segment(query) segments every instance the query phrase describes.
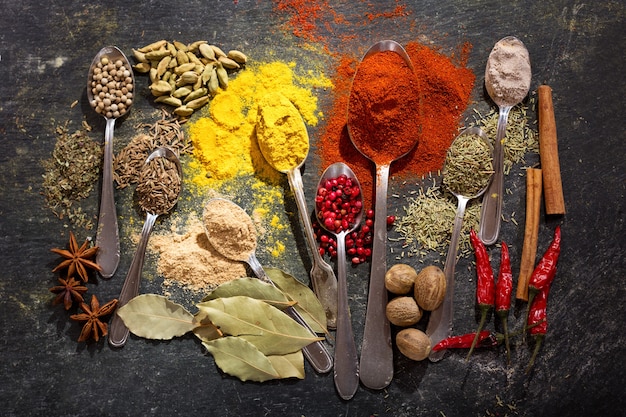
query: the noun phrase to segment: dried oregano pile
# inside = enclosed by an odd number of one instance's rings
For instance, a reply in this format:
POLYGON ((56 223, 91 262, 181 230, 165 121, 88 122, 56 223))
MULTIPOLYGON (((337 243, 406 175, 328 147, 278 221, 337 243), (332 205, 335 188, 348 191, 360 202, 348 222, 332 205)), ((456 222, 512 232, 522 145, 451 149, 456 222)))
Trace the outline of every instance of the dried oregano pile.
POLYGON ((309 331, 280 310, 293 306, 302 316, 313 330, 319 333, 327 333, 325 312, 314 293, 306 286, 287 273, 275 268, 264 268, 275 286, 255 278, 241 278, 220 285, 196 305, 198 311, 194 314, 163 296, 155 294, 138 295, 118 310, 118 314, 132 333, 148 339, 169 340, 192 332, 213 356, 217 365, 224 372, 245 381, 249 380, 261 382, 274 379, 291 378, 304 379, 305 375, 302 347, 321 339, 312 335, 309 331))
POLYGON ((86 228, 88 231, 94 227, 94 218, 85 214, 79 202, 88 197, 99 177, 102 161, 102 149, 100 144, 89 137, 86 130, 80 130, 70 133, 67 124, 56 128, 57 140, 51 157, 43 161, 42 165, 44 169, 42 191, 47 205, 58 218, 63 219, 67 218, 74 227, 86 228))

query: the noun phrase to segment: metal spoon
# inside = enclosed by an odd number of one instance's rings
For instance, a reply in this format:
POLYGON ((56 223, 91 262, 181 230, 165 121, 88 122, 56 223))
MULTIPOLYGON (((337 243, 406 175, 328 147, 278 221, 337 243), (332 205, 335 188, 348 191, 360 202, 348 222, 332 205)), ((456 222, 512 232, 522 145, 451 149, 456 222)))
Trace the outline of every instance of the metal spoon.
MULTIPOLYGON (((341 398, 345 400, 351 399, 355 394, 359 384, 359 366, 356 346, 353 333, 348 302, 348 293, 346 273, 345 237, 360 225, 363 210, 362 206, 353 224, 347 229, 337 232, 328 229, 323 222, 319 222, 321 226, 336 236, 337 242, 338 295, 338 311, 335 350, 334 380, 336 388, 341 398)), ((320 179, 318 190, 327 180, 344 175, 348 178, 352 179, 353 185, 361 189, 359 182, 352 170, 344 163, 339 162, 331 165, 325 170, 320 179)), ((316 206, 316 216, 319 212, 316 206)))
MULTIPOLYGON (((317 244, 308 211, 300 169, 304 163, 307 157, 306 155, 297 165, 286 170, 275 166, 271 158, 264 154, 265 159, 273 168, 282 173, 287 174, 289 184, 297 204, 300 221, 301 221, 312 257, 312 267, 310 273, 311 284, 313 289, 324 308, 326 313, 327 326, 330 330, 336 328, 337 314, 337 280, 332 267, 324 260, 317 249, 317 244)), ((306 133, 306 127, 302 119, 302 131, 306 133)), ((259 141, 264 140, 260 136, 259 141)))
MULTIPOLYGON (((464 215, 467 203, 472 199, 480 196, 485 192, 491 182, 489 180, 477 193, 471 196, 466 196, 462 195, 463 190, 448 189, 458 199, 458 204, 448 251, 444 268, 444 274, 446 278, 446 293, 443 303, 435 310, 431 313, 426 332, 426 334, 430 337, 432 346, 451 335, 453 320, 454 280, 455 267, 458 248, 459 237, 463 222, 464 215)), ((478 135, 484 140, 491 151, 491 145, 488 141, 487 135, 478 127, 472 127, 461 132, 457 137, 455 141, 465 135, 478 135)), ((429 359, 434 362, 441 360, 445 354, 445 350, 430 352, 429 359)))
MULTIPOLYGON (((118 301, 118 308, 124 305, 133 298, 137 296, 139 292, 139 287, 146 248, 150 234, 159 214, 147 212, 140 239, 134 256, 120 293, 118 301)), ((124 324, 121 318, 116 313, 112 319, 109 331, 108 340, 109 344, 114 347, 122 347, 126 342, 129 334, 129 330, 124 324)), ((174 163, 177 169, 181 184, 182 186, 182 170, 178 156, 169 148, 161 147, 153 151, 146 160, 146 164, 155 158, 160 157, 166 158, 174 163)), ((171 208, 176 204, 176 200, 171 202, 171 208)))
MULTIPOLYGON (((255 274, 257 278, 274 285, 270 278, 267 275, 258 260, 255 253, 256 249, 256 242, 250 253, 243 257, 239 258, 229 251, 225 249, 217 237, 211 234, 205 223, 205 230, 209 241, 216 251, 226 258, 247 263, 255 274)), ((316 341, 302 348, 303 353, 315 370, 320 373, 325 373, 330 371, 333 365, 332 359, 328 351, 321 341, 316 341)), ((317 336, 317 334, 307 323, 294 307, 288 307, 285 311, 290 317, 308 330, 312 334, 317 336)), ((210 200, 207 205, 216 200, 228 203, 231 208, 231 213, 239 212, 247 218, 250 216, 239 206, 231 201, 224 199, 215 198, 210 200)), ((252 219, 248 220, 252 225, 252 219)))
MULTIPOLYGON (((106 122, 105 132, 101 195, 97 233, 95 245, 99 247, 95 260, 102 269, 100 273, 103 278, 110 278, 114 274, 119 263, 120 255, 119 234, 114 196, 112 168, 114 127, 116 118, 104 115, 106 122)), ((90 104, 95 101, 91 84, 94 70, 102 57, 106 56, 112 61, 121 60, 130 71, 133 87, 135 83, 134 76, 130 63, 121 50, 113 46, 108 46, 101 49, 94 58, 90 66, 87 87, 87 96, 90 104)))
MULTIPOLYGON (((493 81, 493 77, 489 72, 494 63, 494 49, 512 47, 520 48, 523 53, 509 58, 517 61, 526 60, 530 72, 530 63, 528 57, 528 51, 520 40, 512 36, 507 36, 496 43, 489 57, 485 74, 485 85, 488 93, 492 99, 499 107, 499 114, 496 138, 494 148, 494 174, 493 179, 487 191, 483 197, 482 204, 479 230, 478 235, 485 245, 490 245, 496 242, 500 231, 504 176, 503 172, 504 150, 503 142, 505 138, 508 116, 511 108, 520 103, 527 94, 530 87, 530 76, 522 91, 510 97, 505 97, 496 93, 496 88, 493 81)), ((518 77, 515 73, 506 76, 511 78, 518 77)))
MULTIPOLYGON (((387 193, 390 162, 386 164, 376 164, 376 188, 373 248, 371 261, 372 265, 369 288, 365 325, 360 364, 360 379, 366 387, 373 389, 382 389, 389 385, 393 377, 393 354, 391 340, 390 324, 386 317, 385 308, 387 301, 387 291, 384 285, 384 276, 386 272, 386 252, 385 248, 387 237, 386 221, 387 213, 387 193)), ((393 40, 385 40, 374 44, 366 53, 361 61, 374 54, 389 51, 395 52, 413 69, 410 58, 402 46, 393 40)), ((350 104, 348 110, 348 129, 351 141, 356 128, 351 123, 350 110, 350 104)), ((415 138, 415 144, 408 150, 399 152, 393 160, 400 158, 409 152, 415 146, 418 138, 415 138)), ((358 150, 367 158, 374 161, 376 155, 369 155, 355 144, 358 150)), ((393 138, 389 138, 389 145, 393 146, 393 138)), ((358 69, 354 77, 358 77, 358 69)), ((371 134, 369 131, 362 134, 371 134)))

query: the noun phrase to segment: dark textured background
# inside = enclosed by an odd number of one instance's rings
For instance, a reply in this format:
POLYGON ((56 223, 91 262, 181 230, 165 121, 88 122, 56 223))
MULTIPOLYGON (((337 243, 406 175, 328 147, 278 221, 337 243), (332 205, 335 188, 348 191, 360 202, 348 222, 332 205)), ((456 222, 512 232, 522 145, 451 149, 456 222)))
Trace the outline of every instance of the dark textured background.
MULTIPOLYGON (((94 127, 92 138, 104 132, 104 122, 95 117, 84 101, 87 66, 103 45, 114 44, 126 52, 158 39, 207 40, 260 57, 272 51, 275 59, 300 59, 307 53, 298 47, 300 41, 279 29, 286 16, 274 12, 270 1, 112 1, 102 5, 85 2, 0 0, 0 266, 0 407, 2 415, 140 415, 411 416, 560 416, 623 415, 626 373, 624 325, 625 309, 624 215, 625 163, 624 96, 625 5, 623 1, 577 2, 568 0, 522 1, 405 1, 411 14, 400 21, 387 19, 352 30, 359 36, 347 47, 356 56, 378 39, 393 38, 402 43, 419 38, 450 50, 466 39, 474 45, 468 64, 477 75, 475 108, 490 108, 482 90, 484 63, 493 44, 504 35, 517 35, 527 44, 533 64, 533 92, 541 82, 553 86, 567 214, 563 218, 541 219, 539 254, 546 248, 555 225, 563 224, 563 249, 549 303, 549 332, 533 373, 522 373, 530 349, 517 345, 512 368, 506 368, 501 350, 483 351, 466 364, 463 353, 450 354, 438 364, 410 362, 398 356, 395 361, 396 377, 388 389, 378 392, 360 388, 352 402, 341 401, 335 392, 331 375, 316 375, 308 365, 306 380, 246 384, 221 374, 193 337, 156 343, 132 337, 122 350, 111 350, 107 344, 76 344, 79 326, 70 322, 62 308, 50 306, 54 259, 48 250, 67 241, 65 225, 45 209, 41 189, 42 160, 49 157, 55 142, 54 126, 71 119, 75 129, 85 117, 94 127), (78 99, 82 103, 72 109, 69 104, 78 99)), ((520 225, 504 224, 502 237, 512 248, 516 276, 523 237, 524 177, 511 176, 506 185, 514 191, 505 203, 505 213, 516 212, 520 225)), ((473 285, 467 259, 458 264, 455 328, 469 332, 476 324, 473 315, 473 285)), ((362 330, 368 268, 352 270, 350 281, 354 327, 359 344, 362 330)), ((96 292, 103 300, 117 296, 134 247, 124 239, 121 267, 113 281, 98 281, 96 292)), ((148 100, 140 96, 132 110, 133 118, 116 126, 117 144, 133 136, 133 123, 151 110, 148 100)), ((335 8, 341 14, 353 17, 374 9, 370 3, 337 0, 335 8)), ((316 181, 314 168, 303 175, 308 190, 316 181)), ((158 282, 145 281, 143 292, 159 292, 158 282)), ((372 2, 389 11, 396 1, 372 2)))

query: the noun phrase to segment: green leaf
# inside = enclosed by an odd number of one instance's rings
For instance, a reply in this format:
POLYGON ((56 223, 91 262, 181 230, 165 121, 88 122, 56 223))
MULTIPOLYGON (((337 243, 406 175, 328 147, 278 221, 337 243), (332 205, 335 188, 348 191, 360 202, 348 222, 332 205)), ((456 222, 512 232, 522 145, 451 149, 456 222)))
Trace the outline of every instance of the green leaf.
POLYGON ((174 337, 181 336, 194 329, 199 324, 194 321, 194 316, 180 305, 170 301, 164 296, 153 294, 143 294, 132 299, 125 305, 119 308, 118 314, 132 333, 138 336, 150 339, 168 340, 174 337))
POLYGON ((290 378, 292 377, 300 379, 304 379, 305 375, 304 364, 304 357, 301 350, 290 354, 282 355, 273 355, 268 357, 274 368, 279 374, 281 378, 290 378))
POLYGON ((280 375, 273 366, 271 361, 264 355, 252 344, 238 337, 224 337, 208 342, 203 342, 204 346, 213 356, 217 365, 223 372, 236 377, 243 381, 248 381, 248 380, 260 382, 280 378, 280 375))
POLYGON ((309 287, 303 284, 291 275, 277 268, 269 267, 264 268, 268 276, 281 291, 286 294, 289 298, 297 303, 294 307, 302 316, 312 329, 318 333, 328 333, 326 325, 326 316, 324 308, 315 294, 309 287))
POLYGON ((287 296, 276 287, 257 278, 240 278, 222 284, 206 296, 202 301, 208 301, 213 299, 237 296, 246 296, 266 302, 278 308, 283 309, 293 305, 295 303, 289 300, 287 296))
POLYGON ((264 302, 245 296, 236 296, 234 297, 222 298, 203 302, 197 305, 200 311, 206 313, 207 317, 226 334, 234 336, 255 336, 248 339, 251 343, 255 343, 264 354, 282 354, 294 352, 311 343, 323 339, 312 335, 309 331, 278 309, 264 302))

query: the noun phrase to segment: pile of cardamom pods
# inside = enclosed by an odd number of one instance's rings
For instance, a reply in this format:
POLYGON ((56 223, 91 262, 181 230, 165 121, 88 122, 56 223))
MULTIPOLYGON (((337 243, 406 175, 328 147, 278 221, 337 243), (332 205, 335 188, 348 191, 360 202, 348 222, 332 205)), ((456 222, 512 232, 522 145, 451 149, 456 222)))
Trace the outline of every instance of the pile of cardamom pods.
POLYGON ((166 104, 174 107, 174 113, 181 117, 188 117, 196 110, 207 104, 212 96, 216 94, 219 88, 227 89, 229 72, 237 71, 248 61, 245 54, 237 50, 231 50, 226 53, 220 48, 205 41, 198 41, 188 44, 176 41, 161 40, 133 50, 133 56, 137 62, 133 67, 134 71, 141 74, 148 74, 150 78, 150 88, 152 95, 156 97, 155 102, 166 104))

